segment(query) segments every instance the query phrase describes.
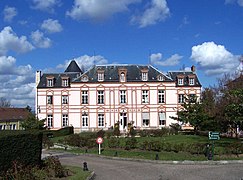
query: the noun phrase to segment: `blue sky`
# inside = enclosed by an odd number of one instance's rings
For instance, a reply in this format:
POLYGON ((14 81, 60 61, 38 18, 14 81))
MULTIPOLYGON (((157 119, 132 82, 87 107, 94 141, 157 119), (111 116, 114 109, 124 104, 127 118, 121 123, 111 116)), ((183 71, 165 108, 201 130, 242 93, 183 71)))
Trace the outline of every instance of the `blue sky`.
POLYGON ((35 71, 40 70, 44 72, 63 72, 70 60, 74 59, 80 64, 87 68, 95 64, 109 64, 113 63, 126 64, 151 64, 163 72, 196 66, 199 78, 203 86, 207 87, 215 84, 217 79, 225 73, 231 73, 240 68, 239 58, 242 53, 243 35, 243 0, 166 0, 64 0, 1 0, 0 7, 0 96, 10 100, 11 104, 17 107, 34 106, 35 88, 35 71))

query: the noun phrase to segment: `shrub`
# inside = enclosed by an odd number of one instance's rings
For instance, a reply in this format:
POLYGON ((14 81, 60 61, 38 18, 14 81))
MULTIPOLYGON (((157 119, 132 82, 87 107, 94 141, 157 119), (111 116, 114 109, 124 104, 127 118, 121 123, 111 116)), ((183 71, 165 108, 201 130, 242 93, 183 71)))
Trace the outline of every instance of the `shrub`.
POLYGON ((108 147, 111 148, 119 148, 120 146, 120 139, 116 137, 111 137, 108 141, 108 147))
POLYGON ((105 132, 104 130, 99 130, 96 135, 96 137, 100 137, 104 138, 105 132))
POLYGON ((51 174, 51 177, 55 177, 59 178, 67 176, 67 174, 64 168, 61 164, 58 158, 59 157, 51 156, 49 157, 48 157, 44 160, 44 164, 45 168, 49 173, 50 176, 51 174))
POLYGON ((119 136, 120 136, 119 123, 115 123, 114 128, 113 135, 118 137, 119 136))
POLYGON ((125 150, 135 149, 137 146, 137 139, 134 137, 130 137, 132 138, 127 138, 126 142, 125 143, 125 150))

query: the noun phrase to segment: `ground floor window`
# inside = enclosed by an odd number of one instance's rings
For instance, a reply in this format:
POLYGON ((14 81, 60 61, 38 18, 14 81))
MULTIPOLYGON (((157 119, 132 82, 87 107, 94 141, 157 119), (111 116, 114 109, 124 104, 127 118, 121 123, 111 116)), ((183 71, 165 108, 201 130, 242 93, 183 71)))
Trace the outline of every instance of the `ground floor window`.
POLYGON ((62 117, 62 126, 64 127, 68 126, 68 114, 63 114, 62 117))
POLYGON ((83 115, 82 113, 82 126, 84 127, 88 127, 88 116, 85 112, 83 115))
POLYGON ((164 112, 160 112, 159 115, 159 125, 161 126, 165 126, 166 124, 166 117, 164 112))
POLYGON ((53 126, 53 115, 47 115, 47 126, 48 128, 52 128, 53 126))
POLYGON ((98 114, 98 125, 99 127, 103 127, 104 125, 104 114, 98 114))
POLYGON ((150 122, 149 121, 149 113, 145 112, 147 113, 142 113, 142 117, 143 125, 144 127, 148 127, 150 122))

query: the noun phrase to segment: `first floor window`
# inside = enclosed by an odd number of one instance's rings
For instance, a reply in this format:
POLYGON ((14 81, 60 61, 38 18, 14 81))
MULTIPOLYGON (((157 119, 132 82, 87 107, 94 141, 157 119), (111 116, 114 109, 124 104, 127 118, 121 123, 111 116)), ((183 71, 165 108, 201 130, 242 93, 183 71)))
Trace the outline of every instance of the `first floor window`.
POLYGON ((104 104, 104 91, 100 90, 98 92, 98 104, 104 104))
POLYGON ((179 94, 178 97, 178 103, 184 103, 184 94, 179 94))
POLYGON ((82 113, 82 125, 83 127, 87 127, 88 125, 88 116, 85 112, 83 115, 82 113))
POLYGON ((121 90, 120 93, 120 103, 126 103, 126 91, 125 90, 121 90))
POLYGON ((53 126, 53 115, 47 115, 47 126, 48 128, 52 128, 53 126))
POLYGON ((62 117, 62 126, 64 127, 68 126, 68 114, 63 114, 62 117))
POLYGON ((67 95, 63 95, 62 98, 62 104, 68 104, 68 96, 67 95))
POLYGON ((166 117, 164 112, 160 112, 159 115, 159 125, 161 126, 165 126, 166 124, 166 117))
POLYGON ((159 90, 158 93, 158 102, 161 103, 165 103, 165 91, 163 90, 159 90))
POLYGON ((148 90, 143 90, 142 93, 142 103, 148 103, 149 102, 148 95, 148 90))
POLYGON ((47 98, 47 104, 53 104, 53 96, 52 95, 48 95, 47 98))
POLYGON ((149 113, 145 112, 147 113, 142 113, 143 126, 146 127, 150 126, 149 125, 149 113))
POLYGON ((98 114, 98 125, 99 127, 103 127, 104 125, 104 114, 98 114))
POLYGON ((82 91, 82 104, 88 104, 88 91, 82 91))

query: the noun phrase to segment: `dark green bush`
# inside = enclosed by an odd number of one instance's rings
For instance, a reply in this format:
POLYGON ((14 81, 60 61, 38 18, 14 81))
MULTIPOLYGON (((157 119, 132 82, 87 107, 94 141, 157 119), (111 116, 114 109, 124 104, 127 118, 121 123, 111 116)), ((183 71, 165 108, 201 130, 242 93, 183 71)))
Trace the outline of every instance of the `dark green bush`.
POLYGON ((130 137, 132 138, 127 138, 125 144, 125 150, 135 149, 137 146, 137 139, 134 137, 130 137))
POLYGON ((111 148, 119 148, 120 146, 120 139, 116 137, 110 137, 112 138, 108 139, 108 147, 111 148))
POLYGON ((8 169, 12 166, 12 161, 16 161, 24 165, 24 166, 31 165, 33 166, 38 165, 41 163, 42 143, 42 133, 41 133, 37 131, 4 131, 0 132, 0 143, 1 141, 0 152, 1 156, 0 157, 0 173, 8 169))

